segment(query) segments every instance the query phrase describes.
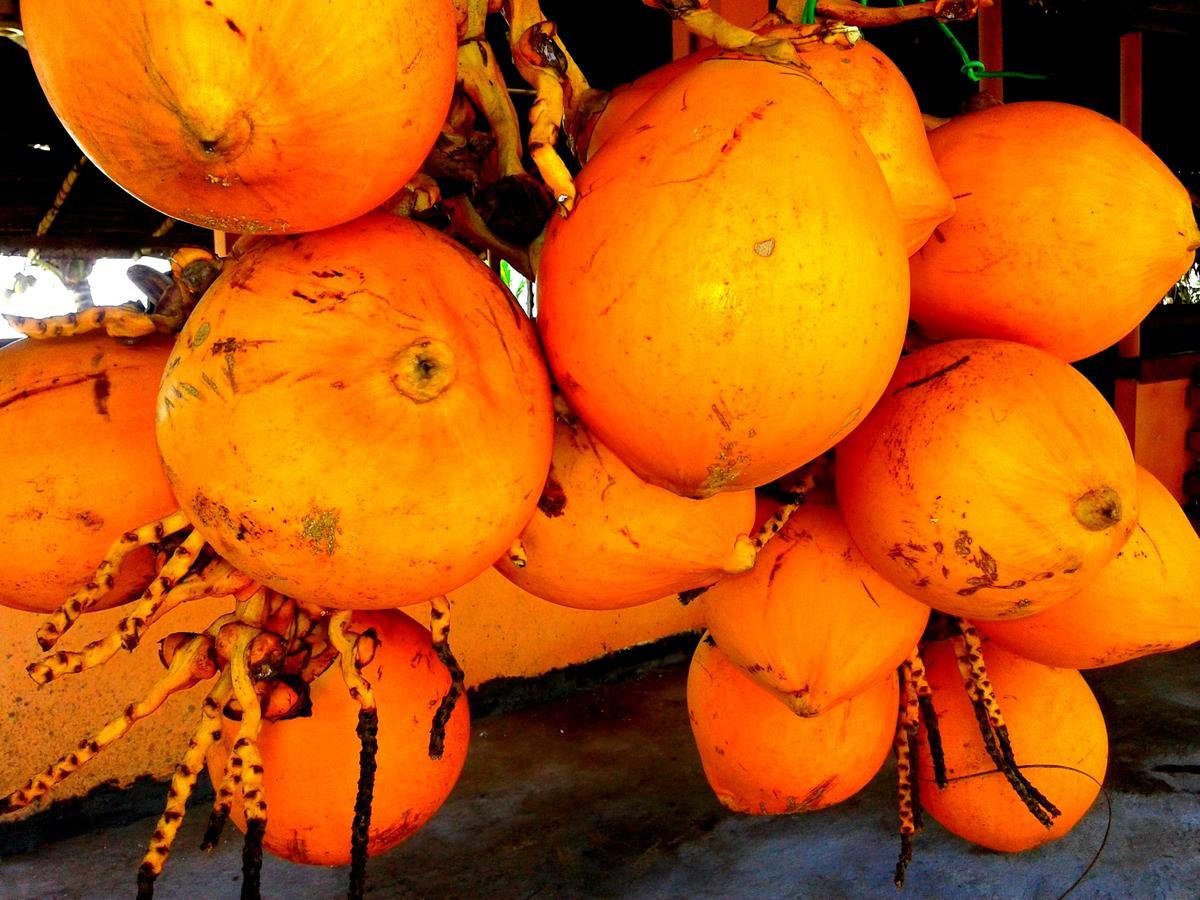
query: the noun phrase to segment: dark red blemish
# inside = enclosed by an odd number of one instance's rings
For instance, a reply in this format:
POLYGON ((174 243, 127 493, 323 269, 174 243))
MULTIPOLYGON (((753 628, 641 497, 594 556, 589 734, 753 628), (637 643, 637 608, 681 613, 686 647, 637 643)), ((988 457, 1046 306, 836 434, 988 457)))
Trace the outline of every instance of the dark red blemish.
POLYGON ((107 419, 109 415, 108 406, 108 402, 111 392, 111 382, 106 373, 102 372, 96 375, 93 384, 93 395, 94 403, 97 413, 107 419))
POLYGON ((539 510, 548 517, 553 518, 563 514, 567 501, 564 489, 554 476, 553 469, 551 469, 537 505, 539 510))

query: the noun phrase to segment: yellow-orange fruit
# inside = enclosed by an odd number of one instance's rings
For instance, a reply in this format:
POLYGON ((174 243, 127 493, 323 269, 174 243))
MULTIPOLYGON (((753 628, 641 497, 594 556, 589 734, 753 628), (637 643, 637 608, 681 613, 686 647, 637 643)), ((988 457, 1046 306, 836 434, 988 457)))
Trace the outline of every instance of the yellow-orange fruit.
POLYGON ((1087 586, 1118 552, 1137 522, 1136 476, 1132 453, 1119 421, 1098 391, 1068 364, 1041 350, 1006 341, 960 340, 930 346, 903 358, 880 404, 837 450, 837 490, 850 534, 869 563, 904 592, 936 608, 972 619, 1015 618, 1041 612, 1087 586))
POLYGON ((505 555, 496 564, 497 570, 528 592, 561 605, 583 609, 618 609, 650 602, 671 594, 710 584, 729 573, 743 572, 753 566, 755 551, 748 535, 754 519, 755 501, 753 491, 722 494, 703 500, 687 499, 643 481, 579 423, 556 422, 554 454, 550 472, 536 511, 520 537, 526 561, 520 567, 505 555))
MULTIPOLYGON (((383 611, 355 614, 355 630, 374 629, 380 643, 372 661, 361 670, 374 694, 379 718, 376 770, 368 848, 369 855, 380 854, 406 840, 434 815, 454 787, 466 758, 471 728, 466 698, 460 698, 446 726, 445 750, 440 760, 430 760, 428 749, 433 712, 450 686, 450 674, 435 655, 428 632, 401 612, 383 611)), ((345 865, 350 861, 351 831, 359 774, 358 702, 352 699, 336 664, 311 684, 312 716, 264 723, 258 742, 264 768, 263 781, 268 809, 263 848, 289 861, 316 865, 345 865)), ((219 784, 237 735, 238 722, 223 721, 223 738, 209 752, 208 769, 212 783, 219 784)), ((235 792, 231 818, 241 830, 245 829, 240 792, 235 792)))
MULTIPOLYGON (((928 240, 934 228, 954 215, 955 201, 934 160, 916 99, 902 73, 882 51, 862 39, 852 46, 814 41, 797 44, 805 72, 817 80, 842 106, 874 154, 890 190, 900 218, 907 255, 913 254, 928 240)), ((594 127, 587 150, 589 158, 617 134, 638 109, 655 94, 686 71, 721 52, 711 46, 646 74, 636 81, 614 91, 594 127)))
POLYGON ((811 77, 761 60, 715 59, 702 63, 658 93, 578 175, 579 201, 569 217, 552 222, 539 267, 539 323, 549 362, 566 399, 595 435, 645 479, 689 497, 762 485, 816 457, 843 436, 876 401, 898 358, 907 316, 904 252, 894 205, 871 152, 836 101, 811 77))
POLYGON ((1193 263, 1200 238, 1187 190, 1152 152, 1123 126, 1091 110, 1063 103, 1029 102, 996 106, 956 118, 928 135, 935 158, 957 201, 957 212, 912 259, 912 316, 934 337, 998 337, 1038 346, 1069 361, 1095 354, 1128 333, 1193 263))
POLYGON ((722 651, 764 686, 776 690, 798 715, 817 715, 893 671, 913 651, 928 621, 929 608, 901 592, 867 564, 850 539, 839 509, 833 505, 810 501, 794 512, 784 527, 760 552, 752 572, 722 580, 703 595, 706 625, 722 651))
MULTIPOLYGON (((127 345, 99 333, 80 337, 18 341, 0 350, 0 454, 5 462, 6 484, 0 495, 0 525, 7 547, 0 569, 0 605, 31 611, 50 612, 89 581, 112 544, 129 529, 169 514, 178 507, 160 467, 154 440, 154 406, 159 382, 173 342, 155 335, 127 345)), ((154 576, 154 555, 144 547, 127 557, 111 589, 93 609, 107 608, 137 596, 154 576)))
POLYGON ((391 2, 228 0, 159 0, 153 3, 113 0, 89 6, 86 16, 72 0, 27 0, 20 9, 32 62, 52 108, 89 158, 124 189, 165 214, 209 228, 239 233, 303 231, 331 226, 361 215, 386 200, 413 175, 437 137, 453 91, 456 67, 456 17, 450 0, 403 0, 391 2))
POLYGON ((1126 544, 1088 587, 1043 613, 1013 622, 979 622, 977 628, 995 642, 1025 657, 1049 665, 1079 669, 1113 665, 1153 653, 1170 651, 1200 641, 1200 537, 1170 492, 1149 472, 1138 466, 1139 522, 1126 544))
POLYGON ((706 778, 721 804, 736 812, 765 815, 814 811, 829 807, 855 794, 871 780, 887 756, 895 730, 899 687, 894 673, 890 673, 852 698, 836 705, 818 717, 797 717, 777 696, 754 681, 706 638, 698 646, 689 671, 687 697, 690 721, 706 778))
POLYGON ((548 380, 532 326, 505 288, 479 260, 440 233, 405 219, 378 214, 316 234, 245 242, 191 315, 164 377, 158 405, 158 440, 168 479, 197 528, 224 559, 274 590, 326 607, 386 608, 427 599, 457 587, 489 567, 511 544, 534 511, 551 459, 553 417, 548 380))
POLYGON ((994 850, 1016 853, 1065 836, 1084 815, 1097 797, 1107 770, 1108 742, 1104 720, 1092 692, 1078 672, 1035 664, 986 641, 984 647, 986 664, 1011 738, 1014 756, 1021 772, 1061 813, 1049 830, 1034 818, 986 753, 972 706, 966 696, 953 650, 947 642, 934 642, 922 648, 945 756, 948 787, 937 788, 923 724, 918 739, 917 767, 922 805, 943 827, 966 840, 994 850))

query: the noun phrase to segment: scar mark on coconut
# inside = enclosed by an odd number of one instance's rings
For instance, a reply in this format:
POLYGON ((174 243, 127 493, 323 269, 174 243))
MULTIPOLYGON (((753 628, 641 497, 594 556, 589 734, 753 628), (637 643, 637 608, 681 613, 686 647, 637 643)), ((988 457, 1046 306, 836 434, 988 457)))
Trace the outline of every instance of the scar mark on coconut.
POLYGON ((769 591, 784 561, 786 554, 784 553, 780 553, 773 562, 772 568, 769 574, 767 587, 769 591))
POLYGON ((641 545, 633 536, 628 526, 623 526, 618 532, 627 539, 635 549, 640 549, 641 545))
POLYGON ((90 530, 96 531, 104 527, 105 521, 100 515, 93 511, 89 510, 84 510, 76 513, 75 518, 90 530))
POLYGON ((271 339, 259 339, 255 340, 231 338, 217 340, 210 349, 211 356, 243 352, 248 349, 255 349, 263 345, 277 342, 271 339))
POLYGON ((232 19, 227 17, 224 22, 230 30, 244 40, 245 36, 240 28, 232 19))
POLYGON ((567 500, 565 492, 561 484, 554 476, 552 467, 537 504, 538 509, 546 516, 552 518, 563 515, 567 500))
POLYGON ((234 534, 237 540, 244 541, 246 536, 259 537, 264 534, 264 529, 249 516, 244 513, 236 519, 227 506, 212 499, 198 490, 193 497, 191 507, 197 520, 203 525, 213 528, 219 526, 234 534))
POLYGON ((754 109, 744 118, 734 126, 731 136, 722 146, 720 150, 720 155, 729 155, 737 144, 742 140, 747 127, 754 121, 760 121, 764 118, 766 110, 775 104, 773 100, 768 100, 754 109))
POLYGON ((955 542, 955 551, 957 555, 965 559, 970 556, 973 540, 969 533, 965 531, 960 531, 955 542))
POLYGON ((109 418, 108 402, 111 392, 111 382, 106 372, 101 372, 96 375, 93 382, 93 399, 95 408, 97 413, 105 418, 109 418))
POLYGON ((727 432, 731 431, 731 425, 727 417, 715 403, 711 404, 711 410, 717 418, 723 429, 727 432))
POLYGON ((761 257, 770 257, 773 253, 777 242, 773 238, 769 238, 763 241, 758 242, 753 245, 754 252, 761 257))
POLYGON ((952 371, 966 364, 971 359, 970 355, 966 355, 952 363, 921 378, 919 378, 900 387, 892 392, 893 396, 903 391, 921 386, 943 377, 952 371))
POLYGON ((876 607, 881 606, 869 588, 864 581, 860 578, 860 583, 863 589, 869 598, 876 607))
POLYGON ((220 399, 224 399, 217 384, 214 379, 206 373, 205 373, 200 376, 202 381, 209 390, 220 399))
POLYGON ((322 509, 314 506, 302 519, 301 535, 309 544, 315 554, 323 553, 332 557, 338 545, 336 536, 342 532, 339 526, 340 512, 337 508, 322 509))
POLYGON ((745 453, 736 453, 737 447, 736 442, 728 442, 720 449, 716 461, 706 468, 706 477, 699 487, 697 496, 705 497, 717 492, 734 481, 741 473, 742 467, 751 460, 745 453))
POLYGON ((894 561, 900 560, 909 568, 915 567, 919 560, 911 551, 911 545, 899 544, 894 544, 887 552, 887 556, 894 561))
POLYGON ((196 332, 190 342, 190 347, 195 348, 202 346, 209 336, 212 328, 208 322, 202 322, 198 327, 196 332))

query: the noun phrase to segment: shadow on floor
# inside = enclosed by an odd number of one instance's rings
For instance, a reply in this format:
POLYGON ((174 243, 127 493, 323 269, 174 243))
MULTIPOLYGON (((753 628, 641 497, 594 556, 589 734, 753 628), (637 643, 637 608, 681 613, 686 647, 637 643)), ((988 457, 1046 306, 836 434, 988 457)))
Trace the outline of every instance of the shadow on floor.
MULTIPOLYGON (((447 804, 429 825, 403 846, 371 862, 368 877, 372 897, 854 897, 898 897, 890 880, 896 852, 893 770, 889 764, 862 793, 837 807, 815 814, 770 818, 736 816, 719 806, 705 783, 692 743, 684 698, 686 668, 676 663, 623 683, 601 685, 555 701, 477 720, 466 770, 447 804)), ((1073 832, 1056 843, 1012 858, 963 844, 931 822, 919 836, 905 894, 913 898, 1060 897, 1088 867, 1112 821, 1104 852, 1071 897, 1196 898, 1200 891, 1200 648, 1089 675, 1107 717, 1113 744, 1107 793, 1073 832)), ((0 898, 129 897, 152 819, 56 843, 0 861, 0 898)), ((196 850, 206 815, 201 807, 189 815, 156 895, 162 898, 237 898, 240 879, 240 842, 229 841, 209 857, 196 850)), ((267 859, 263 872, 264 897, 344 897, 346 871, 304 867, 267 859)))

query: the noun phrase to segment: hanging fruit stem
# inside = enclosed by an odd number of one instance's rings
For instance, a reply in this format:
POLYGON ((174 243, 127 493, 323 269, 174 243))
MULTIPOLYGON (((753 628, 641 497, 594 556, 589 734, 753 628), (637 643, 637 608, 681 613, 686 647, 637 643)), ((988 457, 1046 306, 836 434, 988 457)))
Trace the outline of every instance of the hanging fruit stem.
POLYGON ((169 856, 172 845, 185 816, 187 802, 191 795, 200 771, 204 768, 207 752, 221 737, 221 711, 232 693, 232 681, 229 672, 225 671, 203 703, 201 722, 189 743, 187 751, 175 771, 168 791, 166 807, 159 819, 137 875, 137 895, 140 900, 150 900, 153 896, 156 879, 161 875, 169 856))
POLYGON ((922 820, 918 785, 914 769, 916 754, 916 738, 920 722, 918 710, 918 693, 910 657, 899 666, 898 675, 900 683, 899 702, 899 711, 893 747, 896 757, 898 788, 898 810, 901 847, 894 873, 894 882, 898 888, 903 887, 907 868, 912 859, 914 834, 922 828, 922 820))
POLYGON ((988 678, 982 650, 982 642, 976 630, 966 619, 954 619, 959 632, 951 638, 959 670, 969 699, 974 709, 986 751, 998 769, 1005 777, 1034 817, 1047 828, 1053 827, 1053 820, 1061 813, 1022 773, 1015 759, 1008 732, 993 688, 988 678))
POLYGON ((451 684, 435 712, 430 732, 429 757, 435 760, 441 759, 445 742, 445 729, 459 697, 465 692, 464 673, 449 645, 450 621, 450 604, 446 597, 440 596, 431 599, 431 630, 433 647, 438 658, 447 668, 451 675, 451 684))
POLYGON ((328 628, 330 641, 340 655, 341 671, 351 697, 360 704, 357 731, 360 742, 359 777, 352 824, 351 845, 351 864, 348 897, 357 900, 363 896, 369 847, 369 835, 376 769, 378 717, 374 694, 370 684, 361 674, 361 669, 374 657, 379 639, 371 629, 357 636, 350 632, 351 614, 348 610, 333 614, 328 628))

